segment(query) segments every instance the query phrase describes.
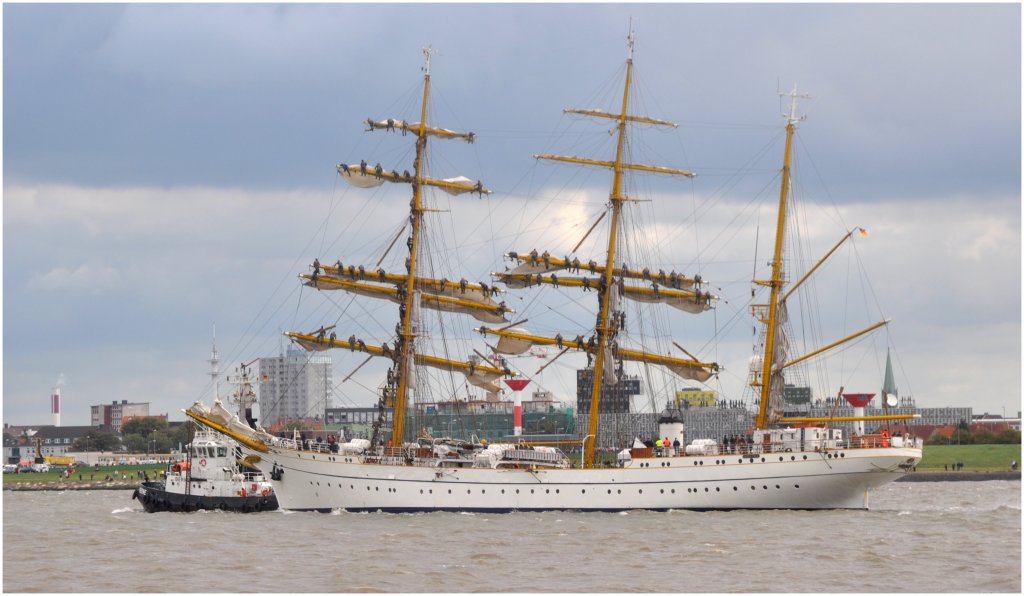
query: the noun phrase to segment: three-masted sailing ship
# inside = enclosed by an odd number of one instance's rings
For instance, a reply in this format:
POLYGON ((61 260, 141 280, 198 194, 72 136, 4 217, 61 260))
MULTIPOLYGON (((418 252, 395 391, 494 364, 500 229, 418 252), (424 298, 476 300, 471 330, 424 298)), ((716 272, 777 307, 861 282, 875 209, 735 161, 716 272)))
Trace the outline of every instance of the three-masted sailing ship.
POLYGON ((821 420, 785 420, 781 407, 784 371, 795 361, 786 359, 786 284, 782 250, 792 139, 797 121, 795 92, 786 129, 786 145, 771 279, 754 282, 770 289, 769 303, 755 307, 755 316, 765 325, 763 358, 749 381, 760 392, 759 407, 749 438, 737 445, 704 438, 687 444, 680 412, 667 407, 659 419, 659 436, 667 439, 661 449, 623 449, 614 467, 595 466, 602 385, 615 385, 623 361, 660 366, 683 378, 706 382, 720 367, 692 356, 675 357, 627 344, 624 300, 664 304, 689 313, 706 312, 717 298, 700 277, 628 267, 618 254, 623 212, 634 200, 624 192, 624 176, 636 172, 692 177, 693 172, 627 162, 627 127, 636 124, 671 127, 672 123, 629 113, 634 43, 631 33, 620 111, 568 110, 572 113, 615 123, 616 154, 607 160, 551 155, 535 157, 612 170, 612 185, 606 212, 608 232, 604 259, 557 258, 550 251, 510 252, 515 268, 494 274, 495 280, 514 290, 547 285, 591 291, 599 300, 595 325, 585 333, 538 335, 509 320, 511 312, 488 285, 420 276, 420 249, 424 223, 423 189, 430 186, 454 194, 491 192, 468 178, 433 179, 426 171, 424 157, 428 138, 474 141, 474 135, 428 125, 427 102, 430 91, 430 54, 428 50, 419 122, 391 119, 366 121, 370 131, 401 131, 416 140, 413 171, 400 173, 365 163, 339 165, 339 175, 357 187, 373 187, 388 183, 412 185, 405 272, 369 271, 362 266, 314 263, 302 282, 321 291, 339 290, 398 303, 399 319, 394 342, 374 343, 353 335, 339 338, 331 326, 309 333, 291 332, 286 335, 308 351, 342 349, 391 360, 372 438, 327 446, 276 437, 235 420, 211 418, 209 409, 198 405, 185 412, 191 417, 240 441, 248 463, 269 474, 282 507, 295 510, 404 511, 487 511, 790 508, 867 508, 868 491, 903 475, 921 459, 921 440, 912 437, 862 436, 855 441, 821 420), (496 338, 495 352, 516 355, 538 345, 587 353, 593 373, 588 426, 579 439, 582 456, 577 464, 555 447, 477 442, 417 435, 406 428, 407 408, 418 365, 464 374, 469 383, 495 391, 497 379, 514 374, 497 359, 455 360, 423 353, 420 340, 422 308, 469 315, 484 323, 477 331, 496 338), (394 411, 389 437, 385 437, 385 411, 394 411))

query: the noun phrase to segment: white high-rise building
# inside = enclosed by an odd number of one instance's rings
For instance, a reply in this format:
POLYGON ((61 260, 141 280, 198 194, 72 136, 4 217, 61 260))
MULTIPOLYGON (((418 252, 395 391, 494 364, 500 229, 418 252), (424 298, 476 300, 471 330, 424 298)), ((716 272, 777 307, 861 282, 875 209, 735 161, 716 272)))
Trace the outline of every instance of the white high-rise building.
POLYGON ((259 423, 266 428, 280 419, 293 419, 315 417, 323 418, 326 409, 330 407, 333 388, 331 356, 323 353, 312 353, 290 346, 283 355, 259 359, 259 423))

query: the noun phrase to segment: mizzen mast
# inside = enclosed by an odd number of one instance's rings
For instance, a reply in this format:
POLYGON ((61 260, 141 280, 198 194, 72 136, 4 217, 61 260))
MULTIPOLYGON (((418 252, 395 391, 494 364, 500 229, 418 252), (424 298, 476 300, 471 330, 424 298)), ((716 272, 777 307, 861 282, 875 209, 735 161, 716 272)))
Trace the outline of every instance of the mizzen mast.
POLYGON ((780 316, 780 293, 784 283, 783 256, 784 237, 790 182, 792 140, 796 125, 803 117, 796 117, 797 99, 808 96, 798 94, 795 85, 793 90, 783 95, 790 97, 790 108, 787 120, 785 149, 779 200, 771 280, 755 280, 756 284, 768 286, 770 290, 770 295, 765 322, 767 329, 760 381, 760 401, 758 413, 755 423, 755 428, 766 428, 770 414, 774 418, 781 416, 781 406, 770 403, 772 400, 781 401, 784 384, 782 376, 782 367, 785 357, 784 353, 775 358, 776 342, 780 342, 781 327, 786 323, 784 313, 780 316), (776 412, 771 410, 778 406, 780 411, 776 412), (777 360, 779 365, 777 369, 775 365, 777 360))

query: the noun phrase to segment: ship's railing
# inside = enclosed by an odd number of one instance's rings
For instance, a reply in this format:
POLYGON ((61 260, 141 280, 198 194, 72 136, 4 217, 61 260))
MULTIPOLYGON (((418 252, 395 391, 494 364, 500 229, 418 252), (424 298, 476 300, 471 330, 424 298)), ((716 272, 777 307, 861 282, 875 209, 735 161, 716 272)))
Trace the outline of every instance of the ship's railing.
MULTIPOLYGON (((713 455, 727 455, 756 456, 767 454, 789 453, 796 451, 810 452, 814 451, 843 450, 895 447, 921 448, 924 442, 920 437, 898 434, 892 436, 877 434, 853 435, 845 440, 828 439, 804 440, 802 447, 791 441, 753 443, 749 442, 727 443, 717 443, 704 446, 703 452, 691 453, 687 455, 702 457, 713 455)), ((629 450, 632 459, 682 456, 686 455, 684 448, 663 447, 661 448, 633 448, 629 450)))
POLYGON ((331 448, 332 444, 327 442, 318 442, 308 439, 304 441, 287 438, 280 438, 277 442, 278 445, 289 449, 309 451, 324 453, 336 452, 331 448))

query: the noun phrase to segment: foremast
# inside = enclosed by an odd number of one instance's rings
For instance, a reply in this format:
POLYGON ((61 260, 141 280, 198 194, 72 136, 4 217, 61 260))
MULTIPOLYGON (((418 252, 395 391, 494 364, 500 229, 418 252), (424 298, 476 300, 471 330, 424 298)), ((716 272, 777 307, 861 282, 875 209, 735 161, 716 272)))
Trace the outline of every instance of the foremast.
POLYGON ((444 370, 462 372, 470 383, 497 391, 496 378, 513 374, 506 368, 453 360, 416 353, 415 343, 420 331, 418 321, 421 307, 467 314, 488 322, 505 322, 504 313, 511 310, 489 298, 496 292, 484 284, 472 284, 463 279, 458 283, 418 277, 418 264, 425 212, 432 211, 423 204, 423 187, 431 186, 454 195, 470 192, 491 194, 479 181, 475 182, 463 177, 440 179, 430 178, 426 172, 427 139, 431 136, 473 142, 476 135, 429 126, 427 120, 432 49, 426 47, 420 122, 411 123, 393 118, 378 121, 367 119, 368 131, 401 131, 403 136, 410 133, 416 137, 413 173, 387 172, 379 163, 371 168, 364 160, 359 165, 339 164, 338 173, 354 186, 365 188, 380 186, 385 182, 410 184, 413 189, 407 226, 410 230, 406 244, 408 248, 404 274, 389 273, 382 269, 367 272, 364 266, 349 265, 347 269, 340 260, 333 266, 314 261, 312 275, 300 275, 306 285, 322 290, 342 290, 370 297, 390 300, 399 304, 399 322, 395 330, 397 337, 393 347, 386 342, 381 345, 371 345, 353 335, 346 340, 337 338, 335 332, 327 333, 333 326, 310 333, 290 332, 285 334, 307 350, 318 351, 334 348, 344 348, 391 359, 394 363, 378 407, 379 418, 374 427, 374 434, 382 421, 385 406, 393 409, 393 422, 389 446, 398 448, 403 445, 406 432, 405 423, 410 392, 414 387, 414 364, 426 365, 444 370))
POLYGON ((417 134, 414 165, 414 181, 410 215, 411 233, 409 246, 408 273, 405 289, 405 304, 401 311, 401 340, 398 347, 398 385, 396 393, 393 397, 393 420, 391 444, 399 448, 404 443, 406 408, 409 390, 414 372, 413 363, 414 350, 413 345, 415 338, 413 327, 414 316, 418 314, 415 308, 417 294, 415 286, 421 230, 423 219, 422 190, 424 176, 423 163, 427 141, 426 130, 427 109, 430 86, 430 69, 432 52, 429 47, 424 49, 425 66, 419 130, 417 134))

